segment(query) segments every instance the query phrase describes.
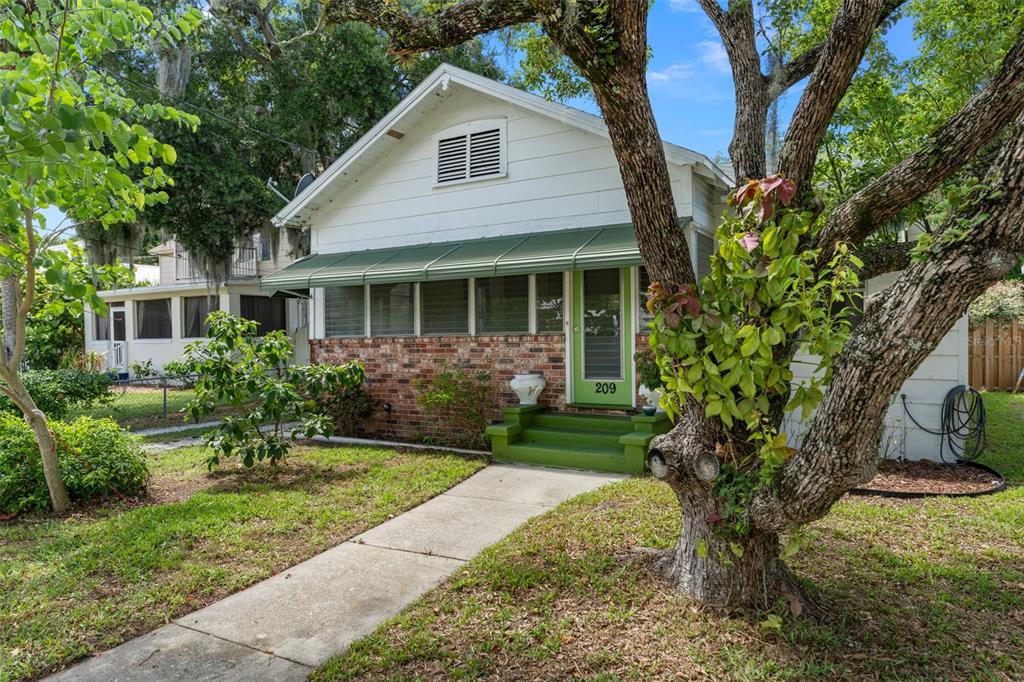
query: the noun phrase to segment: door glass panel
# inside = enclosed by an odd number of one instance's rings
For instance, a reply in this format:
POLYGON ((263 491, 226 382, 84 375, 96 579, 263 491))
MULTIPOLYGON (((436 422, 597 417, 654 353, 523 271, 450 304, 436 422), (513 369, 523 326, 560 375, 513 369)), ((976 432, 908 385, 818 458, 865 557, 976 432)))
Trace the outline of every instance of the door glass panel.
POLYGON ((620 271, 616 269, 588 270, 583 273, 583 337, 584 379, 622 379, 622 307, 620 281, 620 271))
POLYGON ((113 341, 124 341, 126 338, 126 334, 125 309, 112 309, 113 333, 113 341))

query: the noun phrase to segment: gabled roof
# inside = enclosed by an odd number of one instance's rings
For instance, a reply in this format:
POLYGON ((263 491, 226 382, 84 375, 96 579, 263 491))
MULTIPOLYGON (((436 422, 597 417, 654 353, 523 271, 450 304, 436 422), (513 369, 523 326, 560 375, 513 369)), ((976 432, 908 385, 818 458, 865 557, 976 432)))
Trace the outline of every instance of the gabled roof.
MULTIPOLYGON (((443 100, 453 84, 505 101, 607 139, 609 135, 602 118, 512 87, 445 63, 440 66, 306 188, 271 219, 276 226, 303 226, 312 214, 325 203, 330 195, 342 189, 369 165, 384 155, 403 137, 405 132, 431 113, 443 100)), ((693 166, 696 172, 720 183, 723 189, 731 188, 733 179, 705 155, 664 141, 666 157, 670 162, 693 166)))

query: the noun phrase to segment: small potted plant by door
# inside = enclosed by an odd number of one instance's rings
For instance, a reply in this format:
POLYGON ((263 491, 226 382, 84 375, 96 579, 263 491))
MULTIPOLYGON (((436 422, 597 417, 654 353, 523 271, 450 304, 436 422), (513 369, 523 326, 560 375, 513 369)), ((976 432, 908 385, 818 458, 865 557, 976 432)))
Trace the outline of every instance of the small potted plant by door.
POLYGON ((634 356, 636 370, 639 381, 638 393, 645 403, 642 408, 644 415, 653 416, 660 408, 660 401, 662 397, 664 385, 661 378, 660 369, 657 364, 653 352, 648 350, 637 352, 634 356))

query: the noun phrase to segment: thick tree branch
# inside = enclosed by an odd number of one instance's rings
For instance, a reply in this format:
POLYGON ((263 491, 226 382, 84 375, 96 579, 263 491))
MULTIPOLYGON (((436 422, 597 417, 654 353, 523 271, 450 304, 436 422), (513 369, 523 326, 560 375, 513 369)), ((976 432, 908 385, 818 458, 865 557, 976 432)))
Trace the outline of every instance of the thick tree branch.
POLYGON ((727 12, 721 9, 718 0, 700 0, 701 6, 717 28, 729 58, 733 76, 736 98, 736 112, 733 137, 729 148, 730 158, 735 166, 737 182, 747 178, 759 178, 765 176, 765 131, 767 111, 770 103, 767 90, 768 80, 761 70, 761 58, 756 45, 755 25, 752 2, 733 3, 727 12))
POLYGON ((799 187, 806 187, 806 181, 810 178, 825 131, 840 101, 845 94, 870 42, 883 11, 883 0, 843 0, 834 19, 818 61, 828 67, 815 70, 796 107, 780 153, 779 173, 794 180, 799 187))
POLYGON ((1024 114, 1017 119, 1008 141, 1000 150, 986 177, 987 186, 961 214, 950 219, 939 233, 928 259, 909 266, 892 286, 875 299, 834 364, 832 381, 798 452, 783 466, 776 492, 760 492, 750 509, 753 523, 764 531, 779 531, 820 518, 850 488, 872 476, 877 466, 878 452, 891 397, 939 343, 972 300, 1014 268, 1024 247, 1024 114), (964 237, 951 230, 965 222, 974 225, 964 237))
POLYGON ((1024 110, 1024 33, 1022 33, 1006 55, 999 72, 989 84, 928 138, 923 147, 848 199, 830 214, 816 241, 822 248, 823 260, 828 258, 834 245, 841 241, 859 243, 917 199, 935 188, 963 167, 976 153, 993 140, 1002 129, 1024 110))
MULTIPOLYGON (((769 85, 769 99, 773 100, 780 96, 801 80, 811 75, 817 66, 826 43, 824 41, 811 47, 784 64, 770 76, 769 85)), ((881 28, 907 0, 885 0, 883 8, 878 20, 876 28, 881 28)))
POLYGON ((874 244, 861 245, 855 252, 865 265, 857 272, 862 281, 888 273, 905 269, 911 264, 910 256, 915 242, 882 242, 874 244))
POLYGON ((391 41, 391 52, 399 56, 408 56, 419 52, 455 46, 482 34, 514 25, 538 20, 545 10, 552 12, 561 7, 560 2, 546 2, 539 0, 465 0, 428 14, 418 15, 403 11, 401 3, 388 0, 325 0, 325 15, 328 23, 339 23, 350 21, 361 21, 381 29, 389 34, 391 41))

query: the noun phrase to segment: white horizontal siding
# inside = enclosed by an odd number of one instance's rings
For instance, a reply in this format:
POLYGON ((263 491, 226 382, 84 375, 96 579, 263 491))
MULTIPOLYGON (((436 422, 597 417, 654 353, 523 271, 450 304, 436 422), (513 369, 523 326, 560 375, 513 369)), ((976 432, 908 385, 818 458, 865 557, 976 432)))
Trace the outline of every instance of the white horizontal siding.
MULTIPOLYGON (((900 395, 906 395, 908 410, 920 424, 930 430, 940 430, 941 408, 946 393, 954 387, 968 384, 967 348, 968 332, 967 318, 963 316, 941 340, 935 349, 892 397, 892 404, 886 416, 887 438, 897 438, 893 445, 896 454, 913 459, 938 459, 940 438, 917 428, 905 413, 900 395)), ((793 369, 796 380, 809 378, 813 367, 816 357, 797 353, 793 369)), ((882 290, 896 280, 896 273, 891 273, 867 282, 866 291, 869 296, 882 290)), ((883 452, 887 448, 883 442, 883 452)))
MULTIPOLYGON (((360 171, 346 188, 328 199, 312 220, 314 250, 323 253, 622 223, 631 221, 618 167, 608 140, 554 120, 477 93, 460 91, 441 101, 433 113, 405 134, 388 155, 360 171), (507 177, 436 188, 434 134, 457 124, 488 118, 504 118, 507 122, 507 177)), ((670 166, 679 214, 689 216, 691 195, 689 168, 670 166)))

